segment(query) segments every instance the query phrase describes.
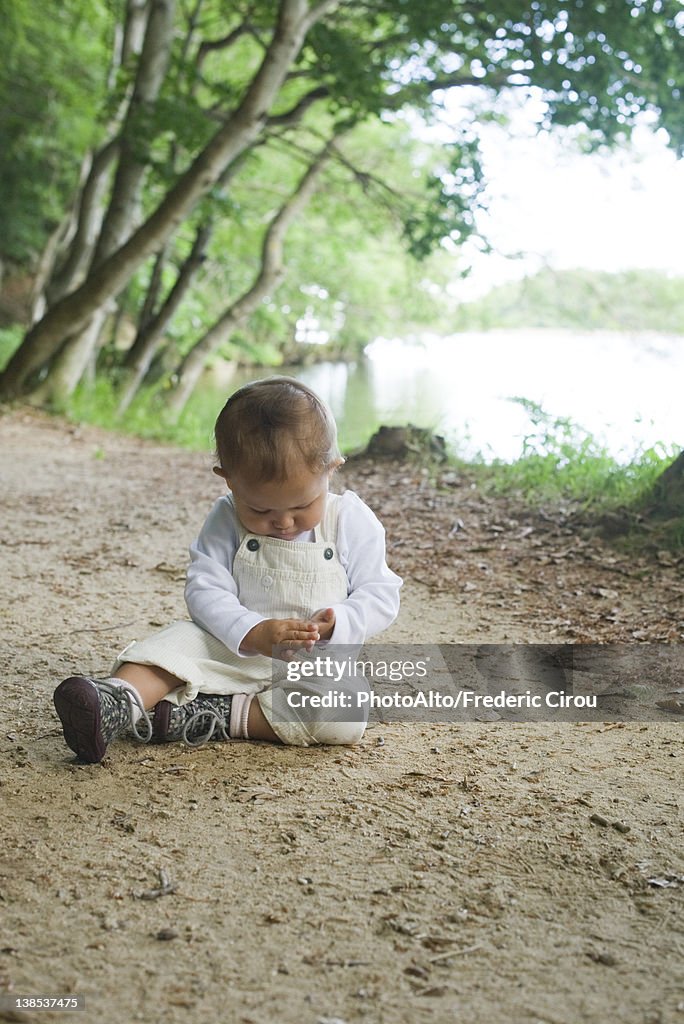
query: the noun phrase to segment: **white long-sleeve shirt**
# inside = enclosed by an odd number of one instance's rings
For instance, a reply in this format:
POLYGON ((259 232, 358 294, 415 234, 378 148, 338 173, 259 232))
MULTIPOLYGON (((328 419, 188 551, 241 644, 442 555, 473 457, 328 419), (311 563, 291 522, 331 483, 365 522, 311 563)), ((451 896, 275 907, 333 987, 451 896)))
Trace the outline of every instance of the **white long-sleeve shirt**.
MULTIPOLYGON (((399 608, 399 590, 403 581, 386 565, 384 528, 369 507, 353 491, 346 491, 340 496, 336 545, 340 561, 347 575, 349 586, 347 600, 331 605, 335 613, 335 626, 331 641, 337 644, 359 644, 388 627, 396 618, 399 608)), ((240 544, 239 524, 231 499, 225 496, 216 501, 196 540, 190 547, 191 563, 188 569, 185 596, 188 611, 195 622, 213 635, 235 654, 246 656, 239 648, 247 633, 266 617, 241 605, 237 584, 232 574, 233 561, 240 544)), ((304 535, 296 540, 312 540, 312 536, 304 535)))

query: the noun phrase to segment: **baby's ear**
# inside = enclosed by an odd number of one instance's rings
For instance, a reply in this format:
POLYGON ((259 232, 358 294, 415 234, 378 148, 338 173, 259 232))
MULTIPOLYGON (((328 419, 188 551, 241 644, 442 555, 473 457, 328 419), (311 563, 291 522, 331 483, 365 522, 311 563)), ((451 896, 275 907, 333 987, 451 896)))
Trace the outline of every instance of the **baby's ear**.
POLYGON ((223 470, 220 466, 213 466, 213 473, 219 476, 227 483, 228 483, 227 477, 223 470))

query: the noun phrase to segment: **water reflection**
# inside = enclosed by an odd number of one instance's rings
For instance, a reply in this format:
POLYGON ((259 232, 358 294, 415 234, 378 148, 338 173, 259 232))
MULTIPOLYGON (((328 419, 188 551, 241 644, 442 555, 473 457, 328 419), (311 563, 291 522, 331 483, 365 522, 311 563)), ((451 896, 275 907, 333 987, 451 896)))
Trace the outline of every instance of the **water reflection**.
MULTIPOLYGON (((338 421, 342 445, 346 450, 363 445, 378 425, 411 423, 441 431, 463 456, 514 459, 520 455, 524 438, 534 429, 528 409, 509 400, 520 396, 540 405, 554 417, 567 417, 585 428, 625 462, 642 448, 662 441, 668 445, 684 444, 684 410, 681 400, 681 382, 684 378, 684 336, 533 330, 476 332, 445 337, 424 337, 418 344, 379 338, 367 347, 367 358, 354 363, 324 363, 291 371, 328 400, 338 421)), ((266 370, 240 373, 232 380, 229 392, 247 380, 274 372, 266 370)))

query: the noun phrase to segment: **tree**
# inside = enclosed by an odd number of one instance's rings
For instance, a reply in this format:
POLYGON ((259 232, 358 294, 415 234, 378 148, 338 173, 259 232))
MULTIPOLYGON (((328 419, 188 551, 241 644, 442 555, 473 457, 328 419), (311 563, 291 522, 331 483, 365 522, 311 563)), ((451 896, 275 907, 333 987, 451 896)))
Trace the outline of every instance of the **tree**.
MULTIPOLYGON (((93 259, 82 282, 55 301, 32 327, 0 378, 0 392, 5 398, 29 392, 41 376, 48 379, 74 337, 96 320, 148 259, 158 254, 232 166, 279 128, 303 126, 313 111, 322 111, 338 129, 349 129, 369 118, 384 119, 410 106, 430 118, 446 89, 474 86, 492 99, 505 90, 542 89, 547 102, 540 127, 583 122, 588 146, 615 141, 628 134, 641 110, 656 109, 676 149, 684 146, 684 119, 677 80, 684 47, 680 8, 673 0, 604 0, 600 8, 575 0, 562 5, 544 0, 503 0, 495 10, 481 0, 425 0, 418 5, 399 0, 374 0, 352 5, 331 0, 255 0, 248 7, 235 4, 227 14, 216 0, 198 0, 184 18, 157 101, 147 108, 131 136, 124 126, 118 136, 117 166, 110 189, 110 203, 93 259), (143 214, 138 224, 132 202, 123 202, 118 231, 110 231, 121 177, 131 173, 143 214), (187 158, 166 182, 158 166, 169 153, 169 136, 187 158), (168 115, 176 95, 187 124, 168 115)), ((431 200, 421 218, 405 220, 406 243, 421 256, 446 237, 458 238, 455 219, 464 229, 477 184, 476 137, 471 138, 470 174, 463 175, 456 164, 430 182, 431 200)), ((171 13, 171 0, 143 0, 148 19, 171 13)), ((144 46, 136 69, 143 67, 144 46)))
POLYGON ((0 384, 5 395, 20 392, 28 385, 33 373, 51 361, 76 333, 86 328, 89 323, 126 284, 142 261, 164 243, 231 163, 253 144, 264 125, 269 111, 310 28, 325 12, 334 6, 334 0, 322 0, 310 9, 305 0, 281 0, 277 19, 270 42, 242 100, 170 189, 153 212, 128 239, 94 265, 86 280, 74 291, 59 299, 31 329, 3 373, 0 384))
MULTIPOLYGON (((136 0, 128 0, 122 47, 116 59, 125 62, 133 55, 137 57, 136 70, 123 111, 115 120, 111 136, 90 163, 90 170, 82 192, 80 214, 67 261, 50 290, 53 300, 59 301, 79 279, 87 273, 86 264, 94 270, 127 241, 134 228, 151 152, 151 143, 144 130, 152 118, 169 63, 174 29, 174 0, 157 0, 145 10, 136 0), (115 155, 116 163, 108 206, 103 209, 99 200, 108 169, 115 155), (91 227, 83 229, 94 220, 99 225, 96 233, 91 227), (141 10, 148 16, 141 20, 141 10)), ((106 316, 114 308, 110 299, 92 311, 92 318, 67 338, 53 363, 50 374, 38 391, 39 396, 48 400, 71 393, 80 379, 100 336, 106 316)))
MULTIPOLYGON (((193 307, 207 313, 205 330, 198 336, 195 326, 180 329, 179 357, 172 361, 170 346, 163 363, 170 384, 164 392, 165 406, 179 413, 209 358, 216 352, 270 360, 248 320, 268 329, 287 359, 303 355, 304 349, 294 342, 297 322, 305 316, 319 325, 331 345, 359 352, 374 329, 405 328, 413 313, 421 324, 436 322, 435 305, 424 301, 430 261, 422 260, 421 279, 408 284, 402 269, 415 264, 396 248, 396 232, 433 223, 430 191, 425 188, 425 172, 415 177, 414 161, 431 152, 411 138, 405 126, 368 125, 365 130, 340 133, 320 151, 321 131, 310 129, 308 146, 299 132, 296 145, 280 136, 269 147, 261 147, 231 181, 231 199, 240 212, 238 233, 233 217, 221 225, 214 203, 216 230, 201 266, 201 276, 188 285, 193 307), (221 275, 221 252, 232 253, 226 274, 221 275), (216 295, 231 295, 229 304, 217 303, 216 295), (382 280, 372 270, 382 262, 382 280)), ((187 270, 198 263, 190 252, 158 313, 145 321, 124 361, 131 371, 124 385, 119 410, 129 405, 148 368, 157 379, 159 363, 151 364, 165 341, 160 334, 176 304, 179 287, 189 283, 187 270)), ((459 207, 453 211, 451 228, 468 230, 459 207)), ((149 290, 157 288, 159 264, 156 260, 149 290)), ((425 248, 425 234, 415 236, 416 246, 425 248)), ((446 281, 448 266, 440 272, 446 281)))

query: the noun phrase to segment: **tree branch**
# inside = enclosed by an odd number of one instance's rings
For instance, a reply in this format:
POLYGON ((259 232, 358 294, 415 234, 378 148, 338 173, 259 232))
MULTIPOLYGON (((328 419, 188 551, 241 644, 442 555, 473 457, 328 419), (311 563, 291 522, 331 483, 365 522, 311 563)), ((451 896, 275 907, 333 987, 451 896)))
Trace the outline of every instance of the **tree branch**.
POLYGON ((62 267, 57 270, 47 288, 47 297, 51 305, 76 286, 84 273, 91 257, 103 217, 103 197, 107 183, 108 173, 119 152, 120 140, 118 136, 109 140, 93 157, 89 172, 81 192, 76 220, 77 228, 71 241, 67 258, 62 267))
POLYGON ((169 407, 177 413, 181 411, 193 390, 209 355, 239 327, 278 283, 284 272, 283 261, 283 248, 286 234, 290 226, 308 202, 318 186, 318 179, 329 159, 333 140, 331 139, 313 159, 295 190, 283 204, 267 228, 262 244, 260 269, 251 287, 228 307, 219 319, 198 341, 185 357, 178 371, 177 384, 168 401, 169 407))
POLYGON ((156 102, 166 76, 174 34, 174 0, 155 0, 150 12, 130 103, 121 134, 120 155, 109 204, 93 256, 93 264, 97 265, 109 256, 126 241, 133 231, 133 215, 139 201, 140 191, 148 168, 147 152, 152 140, 147 137, 141 142, 139 120, 141 113, 150 110, 156 102))
POLYGON ((209 53, 230 48, 235 42, 243 36, 252 32, 252 27, 248 19, 252 9, 250 6, 250 10, 244 20, 234 29, 226 35, 218 39, 203 41, 198 48, 196 58, 196 66, 199 71, 206 57, 209 53))
POLYGON ((398 88, 394 93, 388 93, 383 103, 383 107, 388 110, 398 110, 405 104, 425 100, 438 91, 468 86, 474 86, 499 90, 503 88, 521 87, 519 83, 510 83, 508 71, 501 71, 499 75, 489 74, 484 78, 462 74, 458 72, 438 76, 430 80, 425 79, 417 82, 411 82, 398 88))
POLYGON ((328 96, 329 92, 328 88, 324 86, 320 86, 313 89, 307 94, 302 97, 290 110, 278 115, 270 116, 266 124, 270 127, 289 127, 298 123, 306 112, 315 102, 328 96))
POLYGON ((204 261, 206 248, 214 225, 209 220, 198 227, 190 254, 182 264, 175 282, 162 305, 153 317, 142 326, 133 344, 127 353, 125 363, 130 372, 121 393, 117 412, 120 416, 128 407, 145 377, 162 338, 163 334, 188 290, 198 269, 204 261))
POLYGON ((327 14, 334 10, 338 5, 341 0, 318 0, 320 1, 312 6, 303 20, 302 24, 302 28, 305 34, 327 14))

